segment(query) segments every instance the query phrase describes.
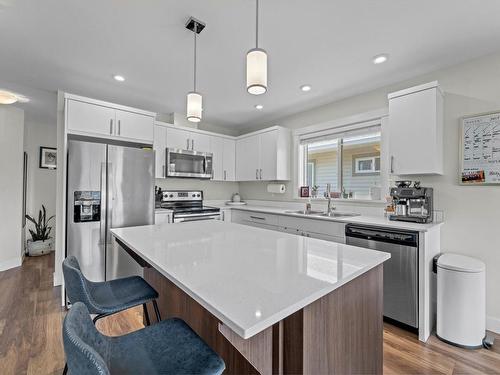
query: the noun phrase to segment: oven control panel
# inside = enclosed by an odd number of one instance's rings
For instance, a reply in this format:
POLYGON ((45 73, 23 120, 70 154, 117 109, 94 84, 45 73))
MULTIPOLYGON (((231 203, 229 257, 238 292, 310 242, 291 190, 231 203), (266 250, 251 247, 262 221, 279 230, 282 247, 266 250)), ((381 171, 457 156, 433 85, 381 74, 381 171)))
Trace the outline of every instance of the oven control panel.
POLYGON ((203 192, 201 191, 163 191, 162 194, 162 202, 177 201, 202 201, 203 199, 203 192))

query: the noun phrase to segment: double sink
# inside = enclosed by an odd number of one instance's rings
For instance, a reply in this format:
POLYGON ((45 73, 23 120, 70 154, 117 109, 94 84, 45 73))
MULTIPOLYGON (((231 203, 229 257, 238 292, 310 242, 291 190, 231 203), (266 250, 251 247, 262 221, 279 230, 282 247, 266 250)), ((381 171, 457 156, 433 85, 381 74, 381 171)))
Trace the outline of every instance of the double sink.
POLYGON ((359 214, 353 213, 339 212, 335 212, 327 213, 323 211, 308 210, 287 210, 289 211, 285 211, 285 213, 311 216, 332 217, 350 217, 359 216, 359 214))

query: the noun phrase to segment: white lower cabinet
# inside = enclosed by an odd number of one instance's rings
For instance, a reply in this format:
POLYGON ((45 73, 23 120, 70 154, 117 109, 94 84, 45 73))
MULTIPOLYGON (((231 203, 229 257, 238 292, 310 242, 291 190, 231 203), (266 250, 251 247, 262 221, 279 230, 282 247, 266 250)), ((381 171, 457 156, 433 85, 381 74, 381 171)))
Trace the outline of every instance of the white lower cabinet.
POLYGON ((161 224, 168 223, 172 223, 172 213, 170 212, 166 212, 156 211, 155 214, 155 224, 161 224))
POLYGON ((222 208, 221 211, 221 220, 225 222, 231 222, 232 220, 232 210, 230 209, 226 209, 222 208))
POLYGON ((306 237, 315 238, 338 243, 345 243, 345 223, 332 221, 320 220, 305 218, 298 218, 276 214, 271 214, 233 209, 232 216, 232 222, 242 224, 253 226, 261 228, 274 230, 306 237))

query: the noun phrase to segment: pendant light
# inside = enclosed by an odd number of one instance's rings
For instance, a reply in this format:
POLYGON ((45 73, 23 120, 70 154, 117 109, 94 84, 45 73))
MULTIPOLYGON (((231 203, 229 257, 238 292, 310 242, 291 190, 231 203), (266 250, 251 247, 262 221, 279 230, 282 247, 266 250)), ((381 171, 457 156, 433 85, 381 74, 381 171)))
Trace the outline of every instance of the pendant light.
POLYGON ((246 60, 247 78, 247 90, 250 94, 257 95, 264 94, 267 90, 267 55, 266 51, 258 47, 259 27, 259 0, 256 0, 256 47, 248 51, 246 60))
POLYGON ((197 86, 196 88, 197 80, 197 35, 205 28, 205 24, 191 17, 186 24, 186 28, 190 30, 194 33, 194 63, 193 86, 193 90, 187 94, 187 120, 191 122, 200 122, 202 117, 202 95, 197 92, 197 86))

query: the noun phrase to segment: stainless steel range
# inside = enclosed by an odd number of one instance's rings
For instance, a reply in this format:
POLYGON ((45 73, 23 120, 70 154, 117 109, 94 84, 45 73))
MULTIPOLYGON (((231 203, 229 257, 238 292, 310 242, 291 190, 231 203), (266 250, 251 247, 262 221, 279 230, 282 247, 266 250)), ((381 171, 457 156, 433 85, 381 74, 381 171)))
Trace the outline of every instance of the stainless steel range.
POLYGON ((203 191, 162 191, 158 207, 173 210, 173 223, 183 222, 205 220, 221 220, 221 213, 219 208, 206 206, 203 205, 203 191))

